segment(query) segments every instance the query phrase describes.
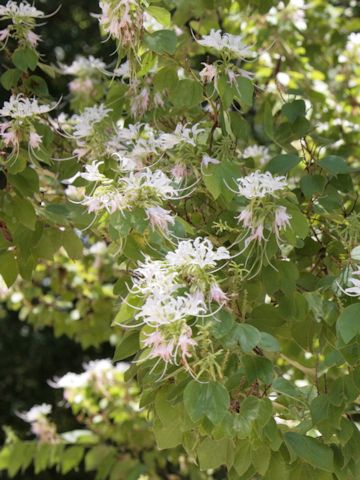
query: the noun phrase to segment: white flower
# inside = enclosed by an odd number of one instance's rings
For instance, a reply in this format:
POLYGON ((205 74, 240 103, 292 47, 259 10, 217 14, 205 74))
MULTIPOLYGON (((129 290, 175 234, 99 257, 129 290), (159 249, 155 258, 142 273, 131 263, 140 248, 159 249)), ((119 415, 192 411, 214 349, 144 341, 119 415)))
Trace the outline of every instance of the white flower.
POLYGON ((159 229, 167 233, 169 225, 174 225, 175 220, 172 216, 170 211, 166 210, 159 206, 151 207, 146 209, 147 216, 153 229, 159 229))
POLYGON ((36 47, 38 43, 41 39, 41 37, 32 31, 28 31, 26 34, 26 38, 32 47, 36 47))
POLYGON ((287 182, 285 176, 279 176, 273 177, 270 172, 260 173, 259 171, 255 171, 245 177, 237 179, 238 186, 238 190, 239 194, 245 197, 250 200, 254 198, 262 198, 268 195, 275 195, 275 191, 281 190, 287 187, 287 182))
POLYGON ((8 28, 4 28, 6 29, 0 30, 0 42, 4 42, 9 36, 10 34, 10 30, 8 28))
POLYGON ((275 214, 274 230, 277 232, 281 230, 286 229, 286 227, 290 225, 290 221, 291 217, 292 216, 287 213, 286 207, 281 206, 276 209, 275 214))
POLYGON ((107 108, 102 104, 96 106, 85 108, 81 114, 73 115, 72 117, 73 129, 73 133, 75 137, 80 138, 84 138, 89 136, 93 134, 94 125, 95 125, 103 121, 112 110, 107 108))
POLYGON ((134 281, 133 279, 135 293, 139 293, 143 295, 150 295, 156 293, 156 295, 163 296, 169 295, 181 287, 181 284, 176 283, 177 272, 169 270, 165 262, 158 260, 153 260, 148 257, 146 257, 144 262, 139 263, 138 267, 134 273, 134 281))
POLYGON ((199 40, 196 41, 201 45, 205 47, 213 48, 219 51, 223 51, 232 55, 237 58, 241 58, 241 59, 253 56, 253 53, 250 48, 243 43, 242 37, 226 33, 222 34, 220 30, 211 29, 210 34, 204 36, 199 40))
POLYGON ((207 83, 209 83, 216 79, 217 74, 217 70, 215 65, 209 64, 203 62, 202 65, 204 65, 204 67, 199 73, 200 79, 201 77, 202 82, 207 83))
POLYGON ((149 104, 149 91, 147 88, 143 88, 140 93, 140 94, 136 96, 131 98, 131 107, 130 109, 132 116, 137 117, 142 117, 146 112, 148 108, 149 104))
POLYGON ((109 34, 112 38, 119 40, 124 47, 131 47, 135 45, 137 37, 143 26, 143 14, 136 0, 118 0, 115 7, 111 2, 105 0, 98 3, 102 11, 101 15, 96 15, 99 19, 99 23, 103 27, 105 32, 109 34))
POLYGON ((114 75, 117 76, 124 78, 130 78, 131 71, 130 68, 130 64, 129 60, 124 61, 119 67, 114 70, 114 75))
POLYGON ((268 148, 264 146, 258 145, 251 145, 244 150, 242 154, 243 158, 253 158, 259 161, 260 165, 265 165, 270 160, 271 156, 270 156, 268 148))
POLYGON ((69 66, 61 65, 63 74, 78 76, 84 76, 91 75, 95 73, 99 72, 103 73, 106 69, 106 64, 100 59, 96 58, 93 56, 86 57, 82 56, 78 56, 69 66))
POLYGON ((33 406, 29 411, 25 412, 21 412, 18 416, 28 423, 38 422, 41 418, 45 417, 50 414, 52 410, 52 406, 48 404, 42 403, 44 404, 33 406))
MULTIPOLYGON (((345 287, 344 293, 350 296, 360 296, 360 280, 352 277, 350 279, 349 277, 349 282, 354 286, 346 288, 345 287)), ((359 276, 360 274, 360 270, 356 270, 358 271, 353 271, 352 274, 353 275, 359 276)))
POLYGON ((171 180, 165 173, 160 170, 155 170, 153 173, 149 168, 139 173, 135 174, 131 172, 128 177, 124 177, 120 181, 127 185, 123 193, 131 198, 144 191, 145 187, 152 190, 155 196, 165 200, 176 196, 176 191, 172 184, 171 180))
POLYGON ((180 241, 178 246, 174 252, 170 252, 166 255, 166 259, 170 265, 178 267, 193 266, 197 266, 201 268, 214 267, 219 260, 229 259, 230 255, 228 251, 225 247, 220 247, 215 250, 211 240, 198 237, 194 240, 180 241))
POLYGON ((195 124, 189 127, 178 122, 176 129, 173 133, 161 133, 156 142, 159 147, 163 150, 170 149, 179 144, 183 142, 196 147, 196 140, 199 134, 205 130, 201 128, 200 129, 199 124, 195 124))
POLYGON ((79 177, 91 182, 95 182, 110 183, 113 181, 105 176, 99 172, 99 166, 105 162, 99 161, 91 164, 85 165, 85 172, 78 172, 72 177, 65 182, 69 184, 74 182, 79 177))
POLYGON ((3 106, 0 110, 0 115, 7 117, 10 117, 14 119, 21 119, 29 117, 35 117, 48 112, 52 110, 52 107, 49 105, 39 105, 37 98, 29 98, 25 97, 21 94, 17 95, 12 95, 8 101, 5 101, 3 106))
POLYGON ((29 145, 33 148, 38 148, 41 144, 42 140, 42 136, 41 136, 34 131, 31 131, 29 137, 29 145))
POLYGON ((208 168, 209 164, 214 164, 214 165, 222 163, 217 159, 209 156, 210 155, 204 154, 202 160, 202 165, 208 168))
POLYGON ((210 292, 210 299, 220 304, 226 303, 229 299, 227 295, 225 293, 217 283, 215 283, 211 285, 210 292))
POLYGON ((141 319, 146 324, 150 326, 157 327, 163 325, 168 325, 185 319, 188 317, 198 316, 205 313, 206 309, 204 303, 204 299, 202 295, 194 294, 189 294, 174 297, 157 295, 155 291, 155 296, 149 296, 146 300, 139 313, 135 315, 135 319, 141 319))
POLYGON ((250 208, 244 208, 240 213, 238 217, 236 217, 238 221, 242 223, 244 227, 249 228, 252 226, 253 216, 252 209, 250 208))
POLYGON ((19 3, 15 2, 16 1, 9 0, 6 4, 0 7, 0 15, 6 18, 10 18, 14 20, 18 19, 35 18, 39 18, 44 17, 44 13, 28 3, 27 1, 23 1, 19 3))
POLYGON ((53 381, 49 381, 49 384, 54 388, 73 389, 82 388, 87 385, 89 379, 89 375, 85 372, 78 374, 72 372, 68 372, 62 377, 58 378, 53 381))

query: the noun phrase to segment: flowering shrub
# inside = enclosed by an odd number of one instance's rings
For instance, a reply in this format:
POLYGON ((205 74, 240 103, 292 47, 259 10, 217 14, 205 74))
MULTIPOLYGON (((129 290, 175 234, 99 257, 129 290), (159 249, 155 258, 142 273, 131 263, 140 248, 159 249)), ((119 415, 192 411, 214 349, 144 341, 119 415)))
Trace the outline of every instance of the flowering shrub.
MULTIPOLYGON (((123 394, 94 372, 57 381, 74 411, 90 429, 135 449, 132 436, 122 438, 122 412, 131 409, 132 429, 148 413, 159 449, 182 448, 203 472, 224 468, 228 479, 295 479, 348 480, 360 477, 358 416, 360 388, 359 371, 359 252, 360 228, 358 199, 359 137, 359 34, 354 32, 353 6, 339 7, 321 1, 247 2, 147 2, 132 0, 105 0, 95 14, 104 40, 113 43, 116 60, 79 56, 69 66, 48 67, 38 51, 41 38, 33 31, 46 16, 31 4, 8 1, 0 10, 6 25, 0 36, 7 70, 0 79, 10 96, 0 111, 4 119, 0 126, 1 157, 0 272, 9 290, 2 293, 10 308, 20 309, 21 315, 37 325, 50 324, 87 346, 109 340, 116 343, 114 361, 131 360, 131 366, 123 375, 140 398, 141 414, 129 404, 113 417, 101 410, 123 394), (69 97, 52 99, 43 75, 70 75, 69 97), (92 382, 85 396, 81 382, 92 382), (101 240, 104 251, 100 256, 95 249, 101 240), (41 294, 38 306, 31 300, 41 294)), ((24 415, 40 440, 57 441, 56 431, 42 409, 24 415)), ((118 478, 107 469, 97 478, 118 478)))

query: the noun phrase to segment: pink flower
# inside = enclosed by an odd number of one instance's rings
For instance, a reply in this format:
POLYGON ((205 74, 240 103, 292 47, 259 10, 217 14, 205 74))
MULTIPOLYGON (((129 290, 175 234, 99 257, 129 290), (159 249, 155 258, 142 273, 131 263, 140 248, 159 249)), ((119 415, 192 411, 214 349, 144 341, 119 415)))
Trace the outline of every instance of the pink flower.
POLYGON ((175 222, 174 218, 171 215, 170 211, 166 210, 158 206, 154 206, 156 207, 151 207, 146 209, 147 217, 149 219, 151 226, 154 230, 158 228, 159 229, 167 233, 169 224, 173 225, 175 222))
POLYGON ((209 83, 213 81, 216 77, 217 73, 216 67, 213 65, 204 62, 201 64, 205 66, 204 67, 200 72, 199 74, 202 82, 207 83, 209 83))
POLYGON ((291 217, 292 216, 287 213, 286 207, 281 206, 276 209, 275 213, 275 217, 274 228, 275 232, 279 231, 283 229, 287 229, 285 228, 290 225, 290 221, 291 217))
POLYGON ((153 100, 156 107, 160 108, 164 107, 164 101, 160 93, 158 91, 154 96, 153 100))
POLYGON ((4 28, 6 29, 0 30, 0 42, 3 42, 9 37, 10 33, 9 29, 8 28, 4 28))
POLYGON ((257 227, 253 228, 252 231, 251 235, 245 240, 245 244, 247 245, 252 241, 254 240, 260 242, 265 239, 263 233, 263 225, 261 222, 257 227))
POLYGON ((154 347, 151 353, 152 358, 153 357, 160 357, 163 361, 167 363, 171 363, 172 362, 174 346, 174 342, 170 341, 168 344, 164 343, 162 343, 154 347))
POLYGON ((174 177, 178 180, 181 180, 188 175, 187 174, 186 166, 182 164, 177 164, 172 168, 171 172, 174 177))
POLYGON ((146 336, 148 337, 144 340, 144 346, 149 347, 155 347, 155 348, 162 344, 164 341, 163 337, 159 331, 155 331, 150 334, 146 336))
POLYGON ((220 287, 217 283, 213 283, 210 289, 210 294, 211 300, 212 300, 220 304, 226 303, 229 299, 225 293, 220 287))
POLYGON ((87 78, 88 79, 77 79, 72 81, 68 84, 69 88, 69 90, 73 93, 90 93, 93 89, 93 83, 91 79, 87 78))
POLYGON ((31 131, 29 137, 29 145, 33 148, 38 148, 40 145, 42 141, 42 136, 33 131, 31 131))
POLYGON ((252 212, 250 208, 244 208, 246 209, 242 210, 238 217, 236 217, 239 222, 242 222, 243 226, 247 228, 250 228, 252 225, 252 212))
POLYGON ((143 88, 140 93, 140 94, 136 96, 132 99, 131 106, 131 112, 132 116, 137 117, 142 117, 147 110, 149 105, 149 93, 147 88, 143 88))
POLYGON ((9 130, 11 131, 9 131, 2 133, 2 135, 4 142, 5 145, 8 146, 13 145, 11 146, 17 147, 19 144, 19 140, 18 133, 15 131, 9 130))
POLYGON ((28 41, 32 47, 36 47, 38 43, 41 39, 41 37, 35 33, 31 31, 29 31, 26 33, 26 37, 28 41))
POLYGON ((197 342, 193 339, 191 337, 191 330, 190 332, 184 333, 180 335, 177 344, 181 351, 182 357, 185 362, 186 358, 191 356, 191 354, 189 351, 190 348, 196 346, 197 342))

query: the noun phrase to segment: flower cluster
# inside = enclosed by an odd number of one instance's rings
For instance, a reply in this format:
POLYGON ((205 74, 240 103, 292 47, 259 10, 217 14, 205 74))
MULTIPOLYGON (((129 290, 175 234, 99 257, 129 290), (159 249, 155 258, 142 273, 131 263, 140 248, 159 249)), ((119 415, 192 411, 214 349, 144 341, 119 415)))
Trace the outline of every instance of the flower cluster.
POLYGON ((249 46, 245 45, 241 36, 234 35, 227 33, 223 33, 219 30, 212 29, 208 35, 204 35, 201 39, 196 41, 202 46, 212 48, 225 54, 235 58, 241 59, 245 59, 254 56, 254 54, 249 46))
POLYGON ((5 146, 9 146, 18 151, 21 140, 28 141, 30 148, 37 148, 41 145, 42 137, 36 131, 34 124, 34 120, 39 120, 41 116, 52 110, 52 106, 47 104, 41 105, 36 98, 28 98, 20 94, 16 95, 12 95, 8 101, 5 101, 3 106, 0 110, 0 115, 10 119, 0 124, 0 136, 3 140, 5 146))
POLYGON ((245 246, 249 245, 250 242, 255 241, 259 242, 266 241, 265 234, 265 230, 269 230, 270 233, 274 233, 279 246, 281 242, 281 232, 287 228, 290 224, 291 215, 287 211, 286 207, 279 205, 276 201, 280 191, 287 187, 286 177, 280 176, 273 177, 270 172, 260 173, 258 170, 246 176, 237 180, 238 186, 238 193, 250 201, 249 205, 242 210, 237 218, 246 230, 245 246))
POLYGON ((268 148, 264 146, 260 145, 252 145, 246 148, 245 148, 243 152, 242 153, 242 157, 246 159, 251 158, 257 161, 260 165, 261 166, 263 166, 267 164, 271 157, 268 148))
POLYGON ((218 262, 229 259, 230 255, 227 249, 223 247, 215 248, 209 239, 199 237, 193 240, 181 241, 175 250, 167 253, 164 260, 152 260, 147 257, 134 272, 134 285, 131 293, 144 299, 143 304, 135 316, 136 320, 145 326, 145 338, 142 345, 150 350, 147 358, 157 359, 156 366, 160 360, 165 361, 165 367, 169 364, 177 364, 179 360, 189 370, 188 359, 197 343, 193 336, 193 331, 188 322, 194 318, 203 318, 212 314, 211 307, 211 302, 216 302, 220 304, 220 308, 228 299, 216 280, 213 271, 216 267, 218 262))
POLYGON ((58 441, 58 437, 55 425, 48 420, 48 415, 51 413, 52 409, 51 405, 48 404, 34 405, 30 410, 26 412, 22 412, 18 414, 21 419, 31 424, 31 432, 42 442, 47 443, 55 443, 58 441))
POLYGON ((35 25, 36 19, 45 18, 44 13, 26 1, 23 1, 19 3, 10 0, 4 5, 0 6, 0 19, 9 20, 13 23, 10 24, 4 29, 0 31, 0 44, 2 43, 6 44, 9 38, 12 37, 19 42, 19 46, 27 46, 31 48, 35 48, 40 40, 42 38, 31 30, 35 25))
POLYGON ((103 0, 99 3, 101 10, 101 14, 97 15, 100 24, 108 35, 110 37, 118 41, 120 45, 125 48, 133 48, 136 46, 139 39, 144 19, 142 10, 139 4, 136 0, 122 0, 118 1, 110 0, 103 0))

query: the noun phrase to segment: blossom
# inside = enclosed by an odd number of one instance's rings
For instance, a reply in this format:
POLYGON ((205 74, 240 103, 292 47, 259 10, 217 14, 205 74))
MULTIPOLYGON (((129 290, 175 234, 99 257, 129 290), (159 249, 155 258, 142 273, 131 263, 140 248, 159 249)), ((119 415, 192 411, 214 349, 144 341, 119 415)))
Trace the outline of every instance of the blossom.
POLYGON ((259 161, 260 165, 265 165, 270 160, 271 156, 270 156, 268 148, 264 146, 258 145, 251 145, 244 150, 242 154, 243 158, 253 158, 259 161))
POLYGON ((287 212, 286 207, 282 206, 281 206, 276 209, 275 213, 275 217, 274 228, 276 232, 286 228, 290 223, 291 216, 287 212))
MULTIPOLYGON (((350 296, 360 296, 360 280, 356 278, 351 277, 350 279, 349 277, 349 282, 354 286, 346 288, 345 287, 344 293, 350 296)), ((360 270, 359 270, 352 272, 352 274, 353 275, 359 276, 360 274, 360 270)))
POLYGON ((80 138, 85 138, 90 136, 93 132, 94 126, 104 120, 107 116, 112 110, 107 108, 102 104, 91 107, 88 107, 80 114, 73 115, 71 119, 73 124, 73 133, 75 137, 80 138))
POLYGON ((136 96, 131 99, 131 106, 130 108, 132 116, 137 117, 142 117, 146 112, 148 108, 149 104, 149 92, 147 88, 143 88, 140 93, 140 94, 136 96))
POLYGON ((26 38, 32 47, 36 47, 38 43, 41 39, 41 37, 32 31, 28 31, 26 34, 26 38))
POLYGON ((163 150, 170 149, 182 142, 186 143, 193 146, 196 146, 196 140, 199 134, 205 130, 201 128, 200 129, 199 124, 195 124, 189 127, 180 123, 178 123, 173 133, 164 133, 160 134, 156 142, 157 145, 163 150))
POLYGON ((252 226, 253 217, 253 213, 251 208, 244 208, 240 213, 238 217, 237 216, 238 221, 242 223, 244 227, 249 228, 252 226))
POLYGON ((200 79, 201 77, 202 82, 206 83, 210 83, 211 82, 216 78, 217 74, 217 70, 215 66, 204 62, 201 64, 205 66, 204 67, 199 73, 200 79))
POLYGON ((253 53, 250 48, 243 43, 243 37, 225 33, 221 34, 221 30, 217 30, 211 29, 210 34, 203 36, 201 39, 196 41, 202 46, 212 48, 219 51, 223 51, 230 54, 235 57, 241 59, 253 56, 253 53))
POLYGON ((259 171, 255 171, 245 177, 237 179, 238 187, 238 191, 240 195, 242 195, 248 199, 258 198, 262 198, 268 195, 272 195, 275 196, 275 192, 283 189, 287 186, 287 182, 285 176, 279 176, 273 177, 270 172, 260 173, 259 171))
POLYGON ((68 87, 69 85, 69 90, 73 93, 89 93, 93 90, 94 85, 93 81, 89 78, 85 78, 83 79, 77 79, 70 82, 69 81, 68 87))
POLYGON ((147 216, 153 229, 159 228, 161 230, 167 232, 169 224, 173 225, 175 223, 175 219, 171 215, 171 211, 166 210, 159 206, 151 207, 146 209, 147 216))
POLYGON ((186 360, 186 358, 191 356, 191 352, 190 354, 189 349, 197 345, 197 342, 193 339, 191 337, 191 329, 190 329, 185 333, 183 333, 179 336, 177 344, 181 351, 183 360, 186 360))
POLYGON ((103 164, 105 162, 99 161, 98 162, 94 162, 91 164, 85 165, 85 172, 80 172, 76 173, 73 177, 67 180, 66 182, 72 184, 75 179, 79 177, 91 182, 97 182, 110 183, 113 181, 112 180, 108 178, 103 174, 99 172, 99 166, 103 164))
POLYGON ((10 35, 10 30, 7 28, 0 30, 0 42, 4 42, 10 35))
POLYGON ((44 403, 40 405, 35 405, 28 411, 19 413, 19 417, 21 418, 25 421, 29 423, 31 423, 37 421, 42 418, 45 417, 50 414, 52 410, 52 406, 44 403))
POLYGON ((29 137, 29 145, 33 148, 38 148, 41 144, 42 140, 42 136, 40 136, 37 132, 33 131, 31 131, 29 137))
POLYGON ((222 163, 217 159, 209 156, 210 155, 204 154, 202 160, 202 165, 208 168, 209 164, 214 164, 214 165, 222 163))
POLYGON ((260 242, 265 239, 264 234, 264 227, 263 223, 259 223, 258 225, 252 228, 251 235, 245 239, 245 245, 247 245, 252 241, 254 240, 260 242))
POLYGON ((0 110, 0 115, 7 117, 10 117, 14 119, 21 119, 29 117, 35 117, 48 112, 53 108, 49 105, 39 105, 37 98, 28 98, 21 94, 17 95, 12 95, 8 101, 5 101, 3 106, 0 110))
POLYGON ((217 283, 213 283, 211 286, 210 291, 210 299, 220 304, 225 303, 229 300, 228 296, 225 293, 217 283))
POLYGON ((225 247, 220 247, 215 250, 211 240, 198 237, 194 240, 181 241, 174 252, 167 252, 166 259, 170 265, 179 267, 192 266, 197 266, 201 268, 214 267, 219 260, 229 259, 230 255, 228 251, 225 247))
POLYGON ((103 0, 98 4, 103 12, 99 15, 95 15, 98 17, 100 25, 103 27, 105 32, 109 34, 112 38, 116 39, 125 47, 134 47, 143 24, 143 14, 136 0, 119 0, 115 7, 110 1, 103 0))
POLYGON ((6 4, 2 6, 0 4, 0 16, 6 18, 10 18, 14 20, 20 19, 33 18, 39 18, 44 17, 44 13, 28 3, 27 1, 23 1, 19 3, 15 2, 16 1, 9 0, 6 4))
POLYGON ((94 56, 90 55, 89 57, 79 56, 73 61, 71 65, 67 66, 65 65, 61 65, 63 73, 68 75, 83 76, 89 76, 95 73, 99 72, 103 73, 106 69, 106 64, 100 59, 94 57, 94 56))

